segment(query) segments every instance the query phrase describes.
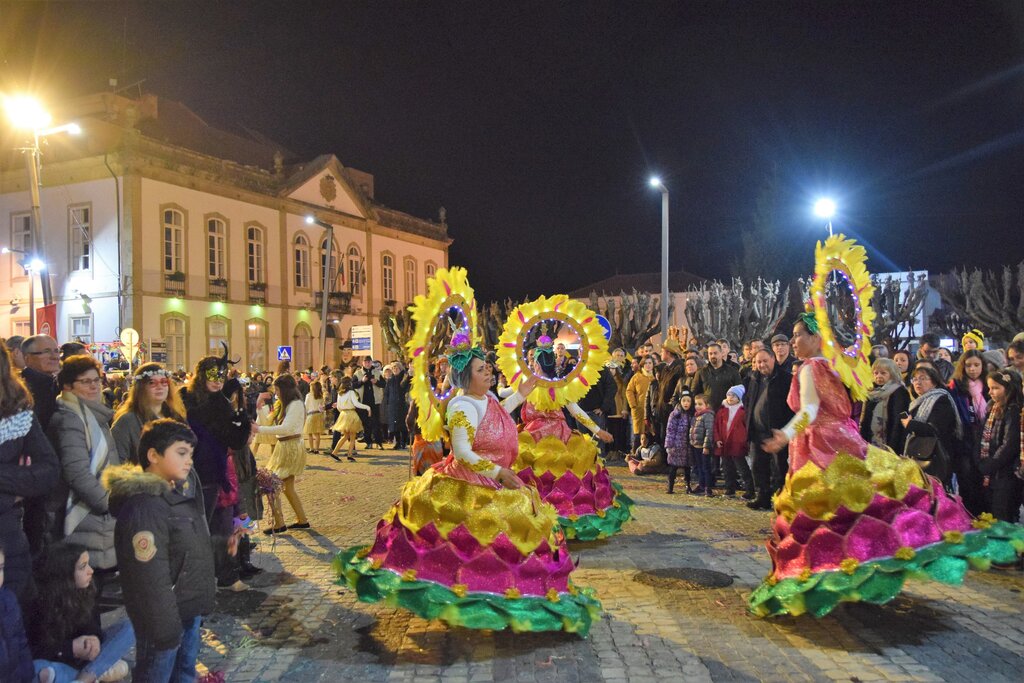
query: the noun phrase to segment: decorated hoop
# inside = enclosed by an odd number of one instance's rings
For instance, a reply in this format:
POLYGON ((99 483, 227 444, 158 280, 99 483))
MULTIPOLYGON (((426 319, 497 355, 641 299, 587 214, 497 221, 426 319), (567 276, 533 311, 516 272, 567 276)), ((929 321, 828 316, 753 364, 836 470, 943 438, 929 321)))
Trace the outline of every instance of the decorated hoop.
POLYGON ((609 357, 608 348, 603 329, 597 320, 596 314, 580 302, 560 294, 550 297, 542 297, 519 306, 510 312, 499 340, 498 365, 512 388, 517 388, 520 382, 532 375, 532 364, 526 344, 534 327, 542 322, 560 322, 571 329, 578 335, 580 343, 580 356, 574 369, 564 377, 554 380, 538 378, 537 386, 527 398, 539 410, 556 409, 582 398, 598 378, 600 370, 609 357))
POLYGON ((454 308, 469 329, 459 328, 469 336, 475 346, 479 341, 474 290, 469 285, 466 269, 460 267, 441 269, 427 281, 427 295, 418 295, 410 309, 415 324, 413 337, 407 342, 407 350, 412 360, 412 377, 410 395, 418 410, 417 422, 425 441, 436 441, 444 436, 444 417, 447 403, 454 394, 454 388, 449 388, 444 394, 438 395, 431 384, 430 364, 441 357, 431 355, 431 343, 440 335, 450 336, 450 315, 454 308))
POLYGON ((870 304, 875 289, 866 266, 866 249, 840 233, 828 238, 824 244, 818 242, 815 255, 815 274, 811 289, 811 300, 822 340, 822 353, 851 392, 852 398, 857 401, 864 400, 872 383, 871 370, 868 357, 870 351, 875 313, 870 304), (853 343, 845 347, 837 340, 828 313, 826 289, 829 278, 835 271, 851 293, 856 321, 856 326, 853 343))

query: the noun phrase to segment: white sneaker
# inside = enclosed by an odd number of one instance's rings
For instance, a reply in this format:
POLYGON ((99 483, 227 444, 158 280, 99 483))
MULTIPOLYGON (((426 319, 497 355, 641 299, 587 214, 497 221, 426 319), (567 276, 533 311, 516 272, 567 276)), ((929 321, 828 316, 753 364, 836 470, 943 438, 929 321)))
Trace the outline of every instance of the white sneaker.
POLYGON ((120 681, 128 676, 129 672, 129 665, 123 660, 119 660, 101 676, 96 680, 102 683, 106 683, 120 681))
POLYGON ((233 592, 243 592, 249 589, 249 585, 240 580, 235 580, 237 581, 232 584, 228 586, 217 587, 221 590, 225 590, 233 592))

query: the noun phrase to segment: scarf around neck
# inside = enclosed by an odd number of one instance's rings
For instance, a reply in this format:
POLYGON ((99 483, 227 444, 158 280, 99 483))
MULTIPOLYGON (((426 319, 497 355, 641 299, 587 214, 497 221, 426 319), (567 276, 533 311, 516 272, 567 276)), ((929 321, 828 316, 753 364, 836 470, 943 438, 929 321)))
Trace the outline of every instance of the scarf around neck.
POLYGON ((933 409, 938 401, 945 397, 952 404, 955 423, 955 434, 958 439, 963 438, 963 427, 959 412, 956 408, 948 391, 943 388, 933 388, 915 399, 910 404, 909 411, 913 414, 915 419, 923 422, 927 422, 933 409))
MULTIPOLYGON (((89 453, 90 459, 89 468, 92 475, 99 479, 108 461, 109 445, 103 430, 93 411, 89 407, 88 402, 80 399, 72 393, 65 391, 56 399, 69 408, 82 420, 85 430, 86 447, 89 453)), ((90 512, 90 508, 72 489, 66 501, 66 514, 64 524, 64 534, 70 536, 90 512)))

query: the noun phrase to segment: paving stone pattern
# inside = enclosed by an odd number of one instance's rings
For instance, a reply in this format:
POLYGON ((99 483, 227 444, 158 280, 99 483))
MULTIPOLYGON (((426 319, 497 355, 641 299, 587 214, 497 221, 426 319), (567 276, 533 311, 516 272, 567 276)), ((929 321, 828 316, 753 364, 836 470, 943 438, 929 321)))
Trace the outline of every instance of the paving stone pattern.
POLYGON ((579 561, 576 582, 597 588, 606 612, 586 640, 567 634, 520 634, 452 629, 386 606, 359 603, 350 590, 334 585, 328 562, 341 548, 369 542, 375 525, 409 475, 407 454, 371 450, 354 465, 312 455, 298 487, 315 530, 279 536, 273 545, 262 536, 254 561, 265 569, 246 594, 219 593, 215 614, 205 621, 201 666, 225 672, 228 682, 271 681, 428 681, 572 683, 598 681, 640 683, 669 681, 969 681, 973 683, 1024 680, 1024 578, 1019 571, 973 573, 961 588, 919 581, 889 606, 842 605, 828 618, 755 619, 745 612, 745 599, 770 567, 763 546, 770 520, 767 513, 750 511, 738 500, 665 493, 664 477, 637 478, 618 466, 612 472, 637 502, 636 519, 612 540, 569 545, 579 561))

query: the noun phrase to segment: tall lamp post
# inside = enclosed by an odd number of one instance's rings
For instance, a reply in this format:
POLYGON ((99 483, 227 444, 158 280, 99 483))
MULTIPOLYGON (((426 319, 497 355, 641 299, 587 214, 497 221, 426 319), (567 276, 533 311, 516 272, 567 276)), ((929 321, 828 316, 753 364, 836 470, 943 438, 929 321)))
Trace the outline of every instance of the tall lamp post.
POLYGON ((35 335, 36 330, 35 317, 35 290, 34 273, 40 273, 40 277, 42 282, 42 273, 45 269, 45 265, 39 258, 31 258, 25 250, 7 247, 3 247, 0 251, 1 254, 18 253, 23 256, 18 262, 29 274, 29 313, 30 335, 35 335))
MULTIPOLYGON (((50 126, 52 118, 34 98, 23 96, 3 98, 4 107, 10 121, 15 128, 32 134, 19 150, 26 155, 26 164, 29 175, 29 189, 32 203, 31 250, 26 256, 28 263, 45 262, 41 239, 42 233, 40 202, 40 177, 41 153, 39 145, 40 139, 59 133, 80 134, 82 129, 76 124, 71 123, 55 126, 50 126)), ((44 305, 50 305, 53 301, 50 279, 42 274, 44 269, 32 270, 40 274, 40 281, 44 305)), ((34 311, 32 324, 34 328, 34 311)))
POLYGON ((662 198, 661 282, 661 335, 662 345, 668 338, 669 286, 668 282, 669 266, 669 192, 659 177, 653 177, 649 180, 651 187, 661 190, 662 198))
POLYGON ((327 344, 328 305, 331 264, 331 257, 333 253, 333 234, 334 226, 309 215, 305 220, 307 224, 315 224, 325 229, 325 240, 327 253, 325 257, 323 272, 321 314, 321 364, 326 366, 327 362, 326 348, 327 344))
POLYGON ((816 201, 813 208, 815 215, 827 221, 827 227, 830 237, 833 236, 832 219, 836 213, 837 207, 836 203, 833 199, 826 197, 822 197, 816 201))

